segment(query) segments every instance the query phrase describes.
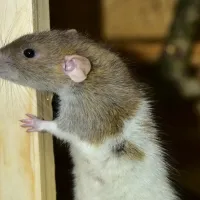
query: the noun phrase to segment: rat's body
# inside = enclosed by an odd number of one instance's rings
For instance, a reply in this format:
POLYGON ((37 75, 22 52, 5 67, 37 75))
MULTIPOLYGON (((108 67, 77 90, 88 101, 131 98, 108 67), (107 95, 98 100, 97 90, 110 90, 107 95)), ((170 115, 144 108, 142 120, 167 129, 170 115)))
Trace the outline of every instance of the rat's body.
POLYGON ((178 199, 173 190, 168 179, 167 165, 164 160, 164 154, 157 138, 157 131, 154 125, 149 104, 144 96, 131 76, 126 66, 118 56, 74 31, 51 31, 36 34, 28 35, 21 38, 6 46, 0 50, 0 76, 5 79, 40 90, 44 90, 54 92, 58 94, 60 98, 60 112, 58 117, 53 121, 43 121, 36 118, 35 116, 29 115, 29 119, 23 120, 23 127, 30 127, 29 131, 46 131, 65 141, 69 142, 72 156, 74 163, 74 192, 75 200, 174 200, 178 199), (34 52, 30 51, 31 48, 34 52))

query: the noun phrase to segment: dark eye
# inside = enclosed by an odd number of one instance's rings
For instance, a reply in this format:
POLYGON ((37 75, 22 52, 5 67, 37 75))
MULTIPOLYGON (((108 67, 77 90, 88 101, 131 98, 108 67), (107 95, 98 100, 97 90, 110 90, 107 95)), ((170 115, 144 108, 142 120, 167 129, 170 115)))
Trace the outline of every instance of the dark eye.
POLYGON ((28 49, 24 50, 24 55, 28 58, 33 58, 35 55, 35 51, 32 49, 28 49))

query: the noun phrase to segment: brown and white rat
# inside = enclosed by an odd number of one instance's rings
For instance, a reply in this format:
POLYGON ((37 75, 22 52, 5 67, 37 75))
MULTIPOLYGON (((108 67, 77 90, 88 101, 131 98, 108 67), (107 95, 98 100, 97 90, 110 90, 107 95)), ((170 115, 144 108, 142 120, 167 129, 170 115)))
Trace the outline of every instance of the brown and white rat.
POLYGON ((28 127, 28 132, 41 131, 46 131, 63 140, 69 143, 71 154, 74 164, 74 194, 75 200, 176 200, 178 198, 173 189, 168 178, 168 166, 164 158, 164 153, 159 141, 149 102, 135 80, 132 77, 126 65, 119 56, 88 38, 75 30, 67 30, 65 31, 55 30, 29 34, 21 37, 0 49, 0 77, 15 83, 41 90, 53 92, 59 95, 60 101, 60 108, 59 115, 54 121, 47 121, 41 120, 31 114, 27 114, 28 118, 21 121, 23 127, 28 127))

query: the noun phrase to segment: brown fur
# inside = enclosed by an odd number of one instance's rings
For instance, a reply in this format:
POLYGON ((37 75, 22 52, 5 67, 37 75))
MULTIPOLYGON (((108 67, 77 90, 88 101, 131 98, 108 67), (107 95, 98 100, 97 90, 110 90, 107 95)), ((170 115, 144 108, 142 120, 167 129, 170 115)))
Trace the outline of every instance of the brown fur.
MULTIPOLYGON (((0 50, 0 53, 10 58, 10 62, 0 61, 0 68, 8 67, 18 72, 19 76, 17 80, 12 80, 9 75, 3 78, 10 80, 23 85, 32 87, 39 90, 47 90, 58 94, 61 100, 60 105, 60 115, 56 120, 60 129, 64 131, 76 134, 83 140, 89 141, 94 144, 101 144, 106 138, 114 136, 121 133, 124 121, 134 116, 137 110, 142 95, 138 88, 136 83, 132 78, 127 67, 119 57, 105 48, 82 35, 78 33, 65 31, 50 31, 26 35, 9 44, 0 50), (86 57, 90 60, 92 67, 87 79, 81 83, 75 83, 68 78, 62 71, 62 65, 65 55, 71 55, 75 53, 86 57), (23 54, 23 50, 27 48, 33 48, 36 52, 38 57, 30 59, 26 58, 23 54)), ((126 150, 130 151, 131 146, 126 150)))
POLYGON ((114 154, 116 154, 118 156, 122 156, 129 159, 133 160, 137 159, 135 160, 141 160, 143 159, 145 155, 144 152, 141 151, 137 146, 133 144, 128 141, 125 141, 115 146, 113 149, 114 154))

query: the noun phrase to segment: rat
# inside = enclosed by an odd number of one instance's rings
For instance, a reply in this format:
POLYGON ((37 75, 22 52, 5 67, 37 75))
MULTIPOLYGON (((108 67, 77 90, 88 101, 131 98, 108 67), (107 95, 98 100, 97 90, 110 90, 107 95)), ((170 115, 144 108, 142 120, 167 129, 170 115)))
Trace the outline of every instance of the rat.
POLYGON ((169 166, 164 156, 167 151, 163 148, 159 139, 157 127, 152 114, 152 109, 151 102, 138 82, 132 76, 126 64, 120 56, 106 47, 74 29, 67 30, 52 30, 26 34, 18 38, 0 49, 0 78, 8 80, 20 85, 27 86, 42 91, 47 91, 55 93, 59 96, 59 113, 57 118, 51 121, 42 120, 31 114, 27 114, 26 118, 21 120, 21 126, 27 129, 27 132, 47 132, 62 140, 66 141, 70 146, 70 152, 74 165, 73 169, 74 183, 73 191, 75 200, 161 200, 175 200, 179 199, 177 194, 171 183, 169 176, 169 166))

